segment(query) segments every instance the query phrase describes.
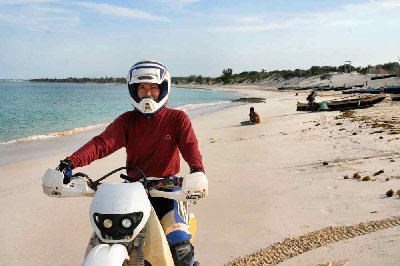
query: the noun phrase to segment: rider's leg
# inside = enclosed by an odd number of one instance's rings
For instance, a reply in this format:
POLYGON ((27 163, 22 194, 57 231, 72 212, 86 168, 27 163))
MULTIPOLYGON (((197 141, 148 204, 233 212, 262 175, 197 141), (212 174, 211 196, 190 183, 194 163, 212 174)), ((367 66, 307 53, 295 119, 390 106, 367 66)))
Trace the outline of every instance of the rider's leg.
POLYGON ((194 247, 190 242, 191 236, 188 223, 189 219, 187 208, 187 205, 183 202, 162 198, 152 198, 150 199, 163 228, 176 266, 191 266, 194 262, 194 247))
POLYGON ((170 249, 172 254, 175 266, 190 266, 194 264, 194 248, 192 244, 188 240, 170 245, 170 249))

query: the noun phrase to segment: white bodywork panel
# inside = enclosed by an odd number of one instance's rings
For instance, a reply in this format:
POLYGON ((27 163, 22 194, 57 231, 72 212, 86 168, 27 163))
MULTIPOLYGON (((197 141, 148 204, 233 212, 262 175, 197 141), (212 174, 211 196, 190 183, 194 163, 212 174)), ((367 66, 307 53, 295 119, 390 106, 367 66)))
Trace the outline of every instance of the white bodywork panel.
POLYGON ((90 251, 82 265, 85 266, 121 266, 125 260, 129 260, 129 256, 127 250, 124 245, 118 244, 114 244, 111 246, 107 244, 101 244, 96 246, 90 251))
POLYGON ((142 184, 138 182, 134 183, 120 183, 116 184, 104 183, 99 186, 93 199, 91 204, 89 213, 92 226, 94 228, 97 235, 103 242, 108 243, 128 242, 132 241, 143 228, 145 225, 150 215, 151 205, 146 192, 142 184), (123 214, 132 213, 134 212, 143 212, 143 216, 142 220, 136 228, 134 229, 132 237, 128 239, 116 240, 104 239, 94 220, 93 213, 108 214, 123 214))

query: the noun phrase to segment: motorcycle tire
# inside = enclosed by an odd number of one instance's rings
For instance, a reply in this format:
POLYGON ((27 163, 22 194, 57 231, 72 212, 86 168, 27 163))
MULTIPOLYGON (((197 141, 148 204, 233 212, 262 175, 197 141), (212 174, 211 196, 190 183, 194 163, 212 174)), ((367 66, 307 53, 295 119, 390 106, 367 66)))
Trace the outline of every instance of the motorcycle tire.
POLYGON ((128 261, 129 260, 124 261, 123 266, 152 266, 148 261, 144 260, 143 255, 143 253, 141 257, 142 258, 138 258, 138 250, 137 248, 133 248, 130 254, 130 260, 128 261))
MULTIPOLYGON (((130 266, 129 261, 130 260, 125 260, 123 264, 121 265, 124 266, 130 266)), ((145 260, 143 265, 146 266, 152 266, 149 262, 145 260)))

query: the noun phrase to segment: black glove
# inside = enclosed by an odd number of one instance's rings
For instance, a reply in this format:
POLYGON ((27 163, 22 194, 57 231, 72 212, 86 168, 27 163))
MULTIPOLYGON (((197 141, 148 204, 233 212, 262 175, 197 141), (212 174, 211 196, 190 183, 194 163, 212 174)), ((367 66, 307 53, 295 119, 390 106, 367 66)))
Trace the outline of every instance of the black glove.
POLYGON ((63 183, 66 184, 67 184, 70 182, 70 178, 72 175, 72 170, 74 167, 72 161, 66 158, 66 159, 60 161, 60 163, 57 167, 56 169, 64 174, 64 179, 63 183))
POLYGON ((198 172, 202 172, 203 171, 197 168, 193 168, 190 172, 190 174, 198 172))

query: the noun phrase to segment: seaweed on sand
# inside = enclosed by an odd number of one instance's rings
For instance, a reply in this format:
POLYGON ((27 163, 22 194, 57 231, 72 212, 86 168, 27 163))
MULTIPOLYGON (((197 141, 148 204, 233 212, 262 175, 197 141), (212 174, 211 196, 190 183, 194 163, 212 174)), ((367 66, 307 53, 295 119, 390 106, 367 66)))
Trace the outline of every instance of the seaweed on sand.
POLYGON ((246 97, 242 98, 239 98, 231 101, 234 102, 238 102, 255 103, 265 103, 266 98, 254 97, 246 97))

